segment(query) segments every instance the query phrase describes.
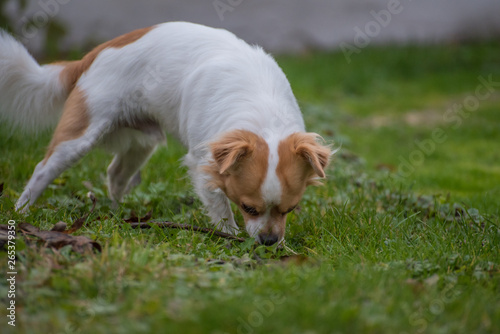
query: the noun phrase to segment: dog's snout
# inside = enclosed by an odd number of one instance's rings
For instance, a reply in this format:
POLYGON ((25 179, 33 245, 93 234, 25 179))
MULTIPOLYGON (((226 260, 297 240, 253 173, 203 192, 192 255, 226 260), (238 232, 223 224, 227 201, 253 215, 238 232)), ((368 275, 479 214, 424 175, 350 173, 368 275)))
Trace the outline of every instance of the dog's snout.
POLYGON ((273 234, 261 233, 259 236, 260 243, 267 246, 270 246, 278 242, 279 238, 278 236, 273 234))

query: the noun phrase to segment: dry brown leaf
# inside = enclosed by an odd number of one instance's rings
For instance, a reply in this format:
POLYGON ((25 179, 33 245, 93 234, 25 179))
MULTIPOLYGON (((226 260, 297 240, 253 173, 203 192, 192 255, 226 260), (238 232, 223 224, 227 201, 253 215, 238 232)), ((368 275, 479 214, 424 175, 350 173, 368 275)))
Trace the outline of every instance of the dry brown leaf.
POLYGON ((52 248, 59 249, 70 244, 74 252, 81 253, 81 254, 87 252, 94 250, 102 251, 100 244, 94 241, 87 237, 83 236, 74 236, 64 233, 56 231, 43 231, 32 225, 28 223, 21 223, 17 226, 21 231, 23 233, 30 236, 34 236, 38 238, 43 242, 44 242, 44 246, 52 248))

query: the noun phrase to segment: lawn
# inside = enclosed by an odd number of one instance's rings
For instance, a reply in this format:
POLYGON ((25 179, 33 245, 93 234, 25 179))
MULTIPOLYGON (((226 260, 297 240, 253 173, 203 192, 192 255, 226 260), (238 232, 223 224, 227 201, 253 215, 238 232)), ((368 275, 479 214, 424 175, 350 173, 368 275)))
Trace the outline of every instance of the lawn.
POLYGON ((335 134, 338 142, 343 146, 364 158, 369 169, 390 169, 396 179, 421 194, 450 194, 455 200, 491 213, 500 214, 497 198, 500 197, 500 47, 497 43, 455 44, 439 47, 368 48, 354 58, 348 65, 342 53, 313 54, 302 57, 286 57, 280 62, 291 81, 298 98, 303 104, 306 120, 312 128, 320 129, 324 135, 335 134), (433 139, 433 131, 443 131, 438 141, 433 139))
MULTIPOLYGON (((51 136, 45 134, 31 140, 3 125, 0 132, 0 183, 4 183, 0 204, 0 222, 5 225, 11 219, 49 230, 59 220, 70 224, 91 210, 92 202, 85 196, 90 189, 97 198, 96 209, 85 219, 89 224, 75 234, 87 236, 102 244, 102 253, 80 255, 65 247, 57 251, 17 241, 16 328, 7 325, 7 279, 0 279, 0 313, 2 333, 447 333, 498 333, 500 329, 500 212, 498 204, 500 186, 500 43, 458 44, 424 47, 373 47, 356 54, 349 65, 342 54, 314 52, 296 56, 277 56, 301 105, 308 127, 341 147, 328 171, 328 179, 322 187, 308 189, 299 207, 288 218, 285 249, 253 245, 251 238, 242 243, 187 230, 130 228, 122 219, 152 211, 153 221, 170 221, 208 227, 209 223, 179 161, 186 151, 173 139, 157 151, 143 171, 143 183, 126 198, 119 209, 112 209, 106 194, 104 174, 111 157, 96 150, 55 181, 25 217, 14 212, 13 205, 37 162, 42 159, 51 136), (483 80, 494 82, 488 89, 483 80)), ((7 276, 7 252, 1 251, 0 277, 7 276)))

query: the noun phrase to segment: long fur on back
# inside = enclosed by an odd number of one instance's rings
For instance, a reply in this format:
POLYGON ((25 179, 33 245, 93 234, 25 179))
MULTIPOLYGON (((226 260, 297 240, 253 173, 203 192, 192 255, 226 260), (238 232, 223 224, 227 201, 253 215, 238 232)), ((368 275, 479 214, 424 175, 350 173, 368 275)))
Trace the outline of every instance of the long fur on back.
POLYGON ((61 114, 63 105, 69 93, 60 80, 60 74, 64 66, 60 65, 39 65, 28 52, 24 46, 4 31, 0 30, 0 119, 22 130, 36 133, 55 126, 61 114))

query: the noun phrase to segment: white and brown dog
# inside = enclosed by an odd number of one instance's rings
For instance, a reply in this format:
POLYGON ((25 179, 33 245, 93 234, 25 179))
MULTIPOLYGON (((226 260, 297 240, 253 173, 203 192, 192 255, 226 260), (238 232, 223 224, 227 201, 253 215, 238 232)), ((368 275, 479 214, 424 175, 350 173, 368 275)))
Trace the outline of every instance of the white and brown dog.
POLYGON ((0 32, 0 117, 27 130, 38 130, 57 125, 45 157, 36 167, 32 176, 16 205, 17 210, 26 210, 58 175, 75 163, 98 144, 116 154, 107 171, 109 195, 115 202, 120 200, 131 182, 159 144, 165 140, 165 131, 179 138, 189 150, 184 160, 197 193, 206 207, 212 222, 224 231, 234 233, 238 231, 231 209, 229 199, 238 205, 244 218, 247 232, 261 243, 268 245, 283 241, 287 215, 299 202, 307 186, 324 177, 331 152, 329 147, 318 144, 318 135, 305 132, 303 118, 286 77, 275 61, 259 47, 251 46, 227 31, 185 22, 170 22, 134 31, 100 45, 78 61, 62 62, 40 66, 19 42, 4 32, 0 32))

